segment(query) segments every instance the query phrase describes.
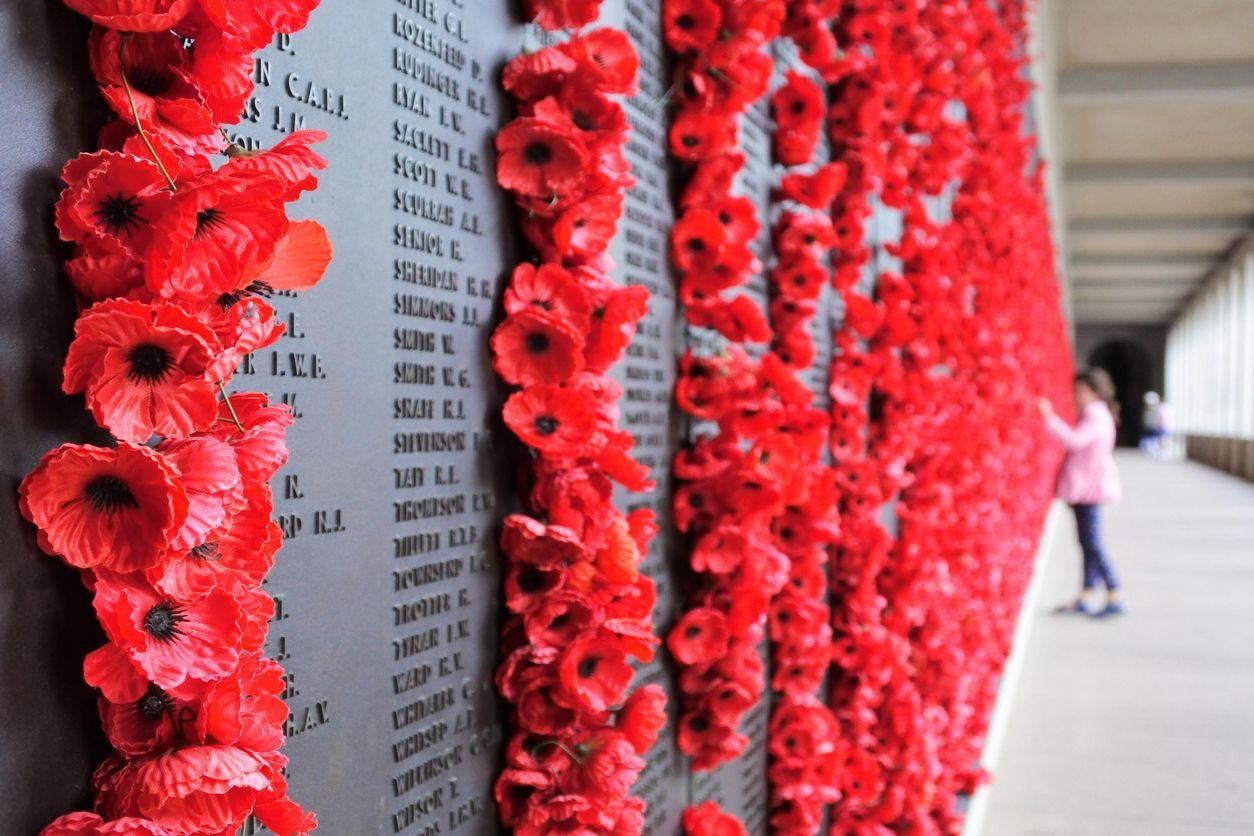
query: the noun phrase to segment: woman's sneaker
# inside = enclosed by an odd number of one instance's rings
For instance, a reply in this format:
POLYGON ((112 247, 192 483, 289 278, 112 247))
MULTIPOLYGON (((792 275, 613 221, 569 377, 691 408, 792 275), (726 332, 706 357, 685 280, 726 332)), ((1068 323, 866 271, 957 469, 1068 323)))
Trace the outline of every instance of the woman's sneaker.
POLYGON ((1083 602, 1079 600, 1074 601, 1056 606, 1052 611, 1055 615, 1074 614, 1081 614, 1090 615, 1092 614, 1083 602))
POLYGON ((1125 606, 1120 602, 1112 602, 1107 604, 1101 609, 1091 614, 1093 618, 1103 618, 1121 615, 1126 612, 1125 606))

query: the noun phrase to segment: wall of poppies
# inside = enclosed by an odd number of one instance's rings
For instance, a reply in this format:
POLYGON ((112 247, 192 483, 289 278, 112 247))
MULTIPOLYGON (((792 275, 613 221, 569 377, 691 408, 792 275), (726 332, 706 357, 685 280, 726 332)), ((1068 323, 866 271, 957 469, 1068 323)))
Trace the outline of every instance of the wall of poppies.
MULTIPOLYGON (((1055 454, 1031 428, 1036 394, 1062 395, 1071 368, 1034 143, 1024 124, 1030 88, 1024 76, 1027 4, 980 2, 668 0, 663 5, 664 37, 673 57, 669 149, 678 187, 671 256, 688 337, 674 398, 691 422, 690 446, 674 455, 674 520, 690 562, 687 609, 666 632, 666 651, 678 664, 678 745, 698 773, 735 760, 746 748, 741 719, 760 700, 770 700, 770 831, 780 833, 958 832, 957 796, 977 786, 980 744, 1050 493, 1055 454), (769 94, 778 182, 770 218, 738 190, 743 114, 769 94), (841 315, 829 358, 830 401, 819 407, 803 376, 817 358, 811 327, 824 291, 839 295, 841 315), (751 245, 763 224, 771 223, 771 253, 762 259, 751 245), (768 273, 769 306, 743 288, 768 273), (769 673, 761 654, 763 640, 771 644, 769 673)), ((589 255, 559 238, 562 211, 589 199, 576 214, 598 228, 616 217, 613 158, 600 150, 614 121, 582 125, 571 88, 587 89, 576 67, 586 34, 526 56, 505 77, 511 93, 523 88, 520 118, 502 133, 500 183, 517 192, 522 179, 533 185, 523 229, 543 261, 579 267, 589 255)), ((511 759, 500 791, 518 796, 551 828, 632 828, 618 806, 639 767, 625 743, 610 787, 583 786, 583 802, 570 806, 562 782, 579 783, 592 754, 557 740, 549 765, 511 759)), ((650 643, 642 636, 599 653, 618 673, 599 675, 631 737, 644 692, 622 701, 629 676, 619 665, 638 641, 641 659, 650 643)), ((571 335, 554 380, 519 381, 537 400, 580 389, 580 339, 571 335)), ((508 528, 504 545, 529 572, 565 551, 553 541, 539 557, 526 556, 533 543, 569 536, 532 519, 526 545, 508 528)), ((530 4, 546 29, 575 28, 596 21, 597 5, 540 2, 530 4)), ((687 810, 683 827, 692 834, 744 832, 744 823, 707 801, 687 810)), ((575 683, 545 676, 558 689, 543 702, 577 712, 575 683)), ((577 653, 606 629, 585 618, 564 646, 577 653)), ((539 307, 562 312, 557 293, 572 284, 553 270, 539 307)), ((598 52, 607 67, 627 67, 623 49, 598 52)), ((649 729, 659 728, 660 694, 650 694, 649 729)), ((597 575, 595 553, 579 553, 573 563, 597 575)), ((504 820, 516 829, 525 809, 509 804, 504 820)), ((519 735, 534 730, 519 710, 519 735)))
MULTIPOLYGON (((639 89, 638 35, 606 22, 602 0, 523 0, 522 13, 544 34, 500 69, 510 108, 495 139, 495 180, 511 201, 520 259, 503 288, 499 321, 482 334, 508 397, 500 416, 519 464, 500 531, 503 616, 495 686, 507 709, 494 793, 500 826, 514 833, 647 833, 645 802, 633 790, 659 737, 667 735, 698 777, 763 757, 768 798, 750 823, 684 783, 687 834, 958 833, 957 799, 980 783, 979 750, 1049 498, 1057 455, 1036 430, 1035 399, 1064 400, 1071 368, 1034 138, 1026 126, 1026 0, 661 0, 656 11, 666 62, 664 165, 676 216, 667 240, 682 333, 673 398, 686 432, 664 479, 636 461, 615 371, 651 309, 647 290, 623 281, 609 254, 635 180, 626 146, 640 135, 623 103, 639 89), (659 619, 656 583, 641 567, 655 537, 684 565, 679 613, 659 619), (747 131, 765 123, 770 182, 747 186, 747 131), (624 504, 658 484, 669 488, 670 520, 624 504), (768 718, 764 753, 755 753, 745 723, 755 711, 768 718), (637 669, 661 657, 670 682, 641 684, 637 669)), ((316 221, 289 219, 286 205, 316 186, 318 132, 297 131, 268 151, 246 151, 224 139, 252 90, 253 55, 276 35, 300 30, 317 0, 65 0, 92 20, 90 65, 115 119, 63 172, 56 231, 75 248, 65 270, 82 304, 63 378, 116 445, 62 445, 21 483, 21 507, 46 551, 81 569, 108 641, 84 663, 112 752, 94 776, 95 811, 63 815, 44 834, 233 834, 250 815, 276 834, 310 833, 317 819, 286 797, 282 668, 262 650, 275 606, 261 585, 282 545, 268 482, 285 460, 290 411, 257 392, 226 393, 240 362, 283 332, 266 297, 313 287, 331 259, 327 234, 316 221)))

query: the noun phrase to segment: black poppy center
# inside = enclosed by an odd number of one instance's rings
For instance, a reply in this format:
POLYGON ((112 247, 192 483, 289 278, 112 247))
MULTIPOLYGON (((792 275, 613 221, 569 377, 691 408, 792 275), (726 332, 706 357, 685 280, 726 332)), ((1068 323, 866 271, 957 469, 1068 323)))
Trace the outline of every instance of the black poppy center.
POLYGON ((96 512, 110 513, 126 509, 139 509, 139 504, 129 487, 121 478, 111 475, 104 475, 94 479, 85 486, 84 494, 96 512))
POLYGON ((141 204, 137 196, 119 193, 106 196, 95 211, 94 215, 101 226, 115 236, 125 235, 128 239, 148 220, 139 215, 141 204))
POLYGON ((525 567, 519 572, 518 579, 518 585, 520 590, 526 593, 533 593, 543 590, 546 586, 546 578, 544 573, 536 567, 525 567))
POLYGON ((587 131, 593 130, 596 124, 591 115, 581 110, 576 110, 571 113, 571 118, 575 125, 582 130, 587 131))
POLYGON ((142 716, 153 721, 160 719, 171 707, 171 700, 168 694, 154 685, 149 687, 148 691, 137 701, 136 706, 142 716))
POLYGON ((691 625, 684 631, 685 638, 691 639, 695 638, 701 634, 701 629, 695 625, 691 625))
POLYGON ((551 416, 540 416, 535 421, 535 428, 541 435, 548 436, 554 434, 558 429, 560 425, 559 421, 555 418, 551 416))
POLYGON ((696 27, 696 23, 695 18, 689 14, 683 14, 676 18, 675 23, 678 28, 685 30, 690 30, 696 27))
POLYGON ((216 541, 210 541, 194 547, 189 550, 188 558, 195 560, 216 560, 220 557, 219 546, 216 541))
POLYGON ((687 248, 694 252, 703 252, 706 248, 706 244, 704 240, 700 238, 691 238, 687 243, 687 248))
POLYGON ((590 656, 580 661, 577 670, 579 676, 585 679, 590 678, 595 675, 598 665, 600 661, 600 657, 594 656, 590 656))
POLYGON ((528 351, 534 354, 541 354, 546 352, 550 346, 550 340, 547 334, 537 332, 533 332, 526 335, 525 344, 528 351))
POLYGON ((161 72, 157 67, 134 67, 126 69, 127 81, 132 89, 151 97, 159 97, 168 91, 172 80, 168 73, 161 72))
POLYGON ((528 163, 535 165, 544 165, 552 161, 553 155, 552 149, 544 142, 536 141, 527 145, 524 151, 524 156, 528 163))
POLYGON ((181 635, 180 625, 186 618, 179 606, 172 602, 162 602, 154 607, 145 615, 143 625, 146 632, 155 639, 164 642, 172 641, 181 635))
POLYGON ((694 135, 685 135, 681 138, 681 142, 685 147, 694 148, 700 145, 701 141, 699 137, 694 135))
POLYGON ((710 726, 709 719, 704 715, 699 715, 692 718, 690 722, 690 727, 695 731, 699 733, 706 731, 710 726))
POLYGON ((133 347, 127 357, 130 369, 128 375, 133 381, 152 382, 160 381, 173 366, 174 360, 170 353, 162 346, 146 343, 133 347))
POLYGON ((795 101, 791 106, 791 112, 795 114, 802 114, 805 110, 805 103, 801 101, 795 101))
POLYGON ((210 207, 199 211, 196 216, 196 225, 195 236, 199 237, 211 231, 225 221, 224 213, 219 209, 214 207, 210 207))

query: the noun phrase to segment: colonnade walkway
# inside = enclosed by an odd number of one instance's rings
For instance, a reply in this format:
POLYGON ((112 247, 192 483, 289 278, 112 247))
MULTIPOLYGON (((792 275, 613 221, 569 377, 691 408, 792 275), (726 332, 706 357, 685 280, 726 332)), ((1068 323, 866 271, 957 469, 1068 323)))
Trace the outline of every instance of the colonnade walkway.
POLYGON ((1001 741, 991 741, 998 751, 981 831, 986 836, 1249 836, 1254 833, 1254 485, 1191 462, 1162 463, 1132 452, 1118 455, 1126 499, 1105 510, 1106 544, 1123 579, 1129 613, 1105 620, 1051 614, 1051 607, 1074 594, 1081 565, 1070 510, 1061 507, 1032 608, 1032 621, 1001 741))

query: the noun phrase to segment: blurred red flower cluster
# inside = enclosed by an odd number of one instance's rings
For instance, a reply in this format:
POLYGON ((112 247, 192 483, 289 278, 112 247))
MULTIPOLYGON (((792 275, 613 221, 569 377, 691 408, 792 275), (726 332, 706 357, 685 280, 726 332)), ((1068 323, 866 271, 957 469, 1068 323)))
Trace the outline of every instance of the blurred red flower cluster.
MULTIPOLYGON (((606 373, 623 353, 648 305, 646 289, 612 282, 607 251, 621 213, 624 192, 634 183, 623 151, 629 134, 624 108, 615 97, 635 93, 639 58, 621 30, 602 28, 573 35, 565 42, 516 57, 504 69, 503 82, 519 114, 497 134, 497 179, 519 205, 522 228, 540 263, 519 265, 505 294, 506 317, 490 340, 496 369, 505 382, 519 387, 503 408, 506 425, 528 447, 526 513, 508 517, 500 543, 506 560, 505 593, 509 617, 503 631, 498 689, 513 708, 505 768, 495 786, 502 824, 517 834, 629 834, 642 832, 644 803, 628 795, 665 720, 665 693, 657 685, 627 691, 635 673, 630 660, 649 662, 658 642, 651 629, 656 587, 638 568, 656 528, 651 511, 622 512, 611 502, 614 481, 636 491, 651 489, 647 471, 629 456, 634 438, 618 426, 621 389, 606 373)), ((598 4, 546 4, 551 14, 570 15, 598 4)))
MULTIPOLYGON (((841 491, 832 468, 824 463, 831 415, 811 405, 810 390, 802 375, 817 360, 811 326, 831 276, 830 255, 835 243, 828 211, 846 176, 843 164, 810 165, 815 158, 826 106, 823 89, 808 73, 790 69, 772 97, 776 161, 786 166, 807 166, 785 173, 775 196, 774 263, 770 275, 773 351, 792 369, 795 390, 807 396, 788 405, 779 432, 797 448, 791 496, 784 511, 771 523, 775 545, 790 558, 790 581, 771 602, 769 633, 772 644, 772 716, 768 734, 771 829, 774 833, 804 836, 820 831, 827 805, 836 800, 844 756, 839 724, 822 698, 832 653, 831 611, 828 602, 829 552, 840 537, 838 508, 841 491)), ((810 16, 826 11, 811 4, 789 2, 785 35, 809 29, 810 16)))
POLYGON ((845 758, 830 826, 832 834, 912 832, 957 834, 962 828, 954 797, 975 788, 981 742, 1049 496, 1055 453, 1030 428, 1036 395, 1061 396, 1071 371, 1033 137, 1025 131, 1024 3, 919 4, 863 0, 838 18, 834 29, 840 57, 822 70, 832 86, 827 124, 835 158, 847 175, 832 210, 837 255, 834 279, 846 308, 831 367, 832 449, 841 491, 841 536, 833 566, 834 673, 829 700, 840 725, 845 758), (878 274, 868 282, 873 243, 863 239, 873 200, 901 217, 900 238, 879 244, 878 274), (885 503, 894 511, 895 531, 882 523, 885 503))
POLYGON ((689 351, 682 359, 675 394, 679 406, 697 422, 709 422, 690 447, 675 454, 673 468, 679 484, 674 500, 675 525, 694 539, 690 559, 693 575, 687 610, 669 633, 668 648, 681 667, 679 685, 683 700, 677 742, 696 770, 709 770, 737 756, 749 742, 737 729, 742 717, 764 695, 764 667, 759 648, 770 600, 788 580, 788 557, 772 543, 770 522, 784 510, 799 455, 795 443, 779 431, 788 404, 809 399, 780 357, 769 353, 758 363, 738 344, 766 342, 772 334, 762 308, 749 294, 727 295, 762 269, 752 247, 761 226, 752 200, 732 194, 733 183, 746 161, 737 147, 740 116, 767 92, 774 64, 769 49, 784 18, 784 0, 668 0, 663 9, 664 36, 676 59, 669 151, 685 168, 679 215, 671 234, 671 252, 688 327, 711 329, 729 343, 716 353, 689 351))
POLYGON ((66 815, 44 829, 46 835, 131 833, 179 836, 234 833, 250 814, 279 834, 304 834, 316 828, 315 818, 288 799, 285 783, 283 669, 262 652, 275 603, 261 588, 283 538, 274 521, 269 480, 288 457, 283 437, 293 415, 260 393, 225 394, 225 386, 246 354, 274 342, 284 331, 265 295, 311 288, 322 276, 332 256, 326 233, 315 221, 289 219, 286 205, 317 184, 312 172, 326 163, 311 147, 322 134, 298 131, 267 152, 249 152, 227 143, 222 126, 237 121, 252 90, 253 54, 276 35, 302 29, 317 0, 263 0, 248 4, 192 0, 66 0, 96 23, 90 38, 91 64, 101 91, 118 118, 101 130, 101 150, 75 157, 61 173, 66 186, 56 207, 57 230, 76 249, 65 269, 83 304, 64 369, 64 391, 83 394, 96 421, 118 440, 114 447, 66 444, 48 453, 20 485, 20 510, 37 528, 40 547, 81 569, 108 642, 86 658, 84 678, 100 691, 100 719, 115 751, 95 773, 96 812, 66 815), (210 156, 224 150, 229 160, 216 167, 210 156))

